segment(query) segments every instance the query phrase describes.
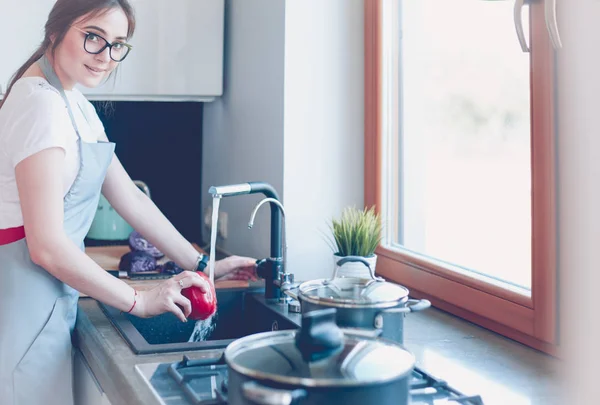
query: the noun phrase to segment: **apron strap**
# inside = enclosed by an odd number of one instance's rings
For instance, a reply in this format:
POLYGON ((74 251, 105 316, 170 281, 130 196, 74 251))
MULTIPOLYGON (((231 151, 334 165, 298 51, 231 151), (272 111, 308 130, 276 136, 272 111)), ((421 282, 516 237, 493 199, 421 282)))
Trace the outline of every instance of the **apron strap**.
POLYGON ((71 121, 74 129, 77 134, 78 138, 82 139, 81 138, 68 98, 60 81, 49 61, 45 54, 38 62, 42 71, 50 84, 57 89, 64 100, 66 104, 71 121))

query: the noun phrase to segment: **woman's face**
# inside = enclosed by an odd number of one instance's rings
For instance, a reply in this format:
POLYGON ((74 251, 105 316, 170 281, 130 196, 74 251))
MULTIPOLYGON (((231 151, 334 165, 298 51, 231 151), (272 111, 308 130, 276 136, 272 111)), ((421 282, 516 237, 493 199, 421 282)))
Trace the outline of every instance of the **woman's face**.
MULTIPOLYGON (((75 21, 69 29, 63 40, 56 49, 54 67, 65 89, 71 89, 78 83, 89 88, 95 87, 102 83, 119 64, 111 59, 109 54, 110 48, 108 47, 98 54, 90 54, 84 48, 86 33, 96 34, 112 44, 116 42, 126 42, 128 27, 127 17, 121 8, 113 8, 92 18, 87 15, 75 21)), ((94 36, 87 40, 103 43, 101 38, 94 36)))

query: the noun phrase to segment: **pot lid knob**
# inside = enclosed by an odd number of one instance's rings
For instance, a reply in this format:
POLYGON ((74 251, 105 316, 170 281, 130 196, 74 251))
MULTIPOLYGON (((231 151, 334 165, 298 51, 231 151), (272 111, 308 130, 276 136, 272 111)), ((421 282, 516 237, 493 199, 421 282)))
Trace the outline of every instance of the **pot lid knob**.
POLYGON ((327 309, 317 310, 308 312, 303 315, 300 330, 296 335, 296 345, 302 356, 305 361, 310 362, 323 359, 340 351, 344 346, 344 336, 342 331, 336 324, 336 308, 329 308, 327 309))

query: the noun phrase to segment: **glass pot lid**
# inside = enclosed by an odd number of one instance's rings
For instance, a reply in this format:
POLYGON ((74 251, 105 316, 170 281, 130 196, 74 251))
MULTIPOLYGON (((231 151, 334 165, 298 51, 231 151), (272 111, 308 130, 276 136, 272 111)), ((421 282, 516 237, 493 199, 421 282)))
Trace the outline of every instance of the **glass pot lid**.
POLYGON ((302 328, 297 331, 285 331, 269 332, 252 335, 236 340, 226 348, 225 357, 228 365, 238 372, 251 378, 264 379, 274 382, 306 387, 325 386, 357 386, 366 384, 381 383, 401 378, 412 371, 415 361, 413 355, 394 342, 374 339, 361 338, 344 334, 335 323, 335 308, 309 312, 303 315, 302 328))
POLYGON ((299 286, 299 293, 304 300, 317 304, 323 304, 328 306, 341 307, 375 307, 382 308, 395 306, 407 300, 409 293, 408 289, 402 286, 389 282, 370 279, 354 278, 335 278, 333 279, 324 279, 314 280, 303 283, 299 286))

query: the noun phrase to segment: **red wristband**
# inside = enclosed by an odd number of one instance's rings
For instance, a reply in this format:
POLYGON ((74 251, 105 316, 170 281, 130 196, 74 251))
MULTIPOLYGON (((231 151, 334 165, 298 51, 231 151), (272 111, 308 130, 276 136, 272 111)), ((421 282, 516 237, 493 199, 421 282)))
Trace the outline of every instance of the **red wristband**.
POLYGON ((137 290, 134 289, 134 302, 130 309, 126 312, 128 313, 132 313, 131 312, 134 308, 137 302, 137 298, 136 300, 137 294, 138 296, 137 290))

